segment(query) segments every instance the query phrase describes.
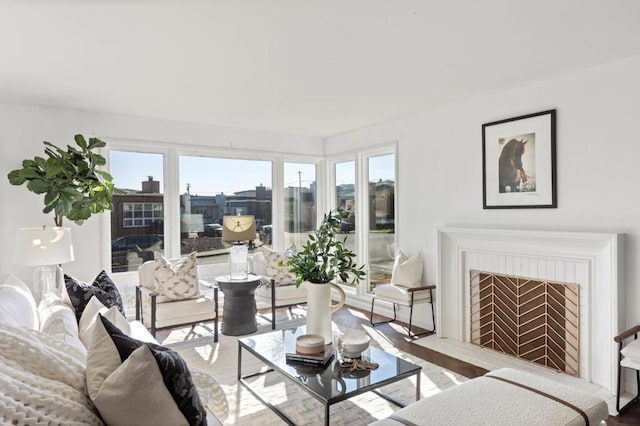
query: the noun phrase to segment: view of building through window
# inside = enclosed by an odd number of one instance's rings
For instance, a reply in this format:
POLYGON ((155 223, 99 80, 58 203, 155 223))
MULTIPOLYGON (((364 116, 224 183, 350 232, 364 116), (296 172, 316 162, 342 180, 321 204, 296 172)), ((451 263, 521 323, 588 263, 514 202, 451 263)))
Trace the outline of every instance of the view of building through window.
MULTIPOLYGON (((272 161, 178 155, 178 184, 180 223, 180 251, 182 255, 197 251, 199 264, 227 263, 230 243, 222 240, 222 218, 228 215, 254 215, 256 223, 256 237, 252 244, 272 246, 273 240, 272 161)), ((153 259, 155 251, 163 253, 165 245, 164 154, 113 150, 109 154, 109 166, 117 191, 113 197, 114 205, 111 215, 111 259, 113 272, 136 271, 144 261, 153 259)), ((367 157, 368 182, 362 185, 357 181, 355 160, 336 163, 334 168, 336 186, 335 203, 326 208, 343 207, 350 215, 341 222, 340 232, 346 239, 347 247, 359 254, 356 223, 368 224, 368 251, 361 258, 368 268, 369 291, 378 283, 390 281, 395 252, 395 153, 367 157), (367 195, 361 218, 356 210, 356 188, 365 188, 367 195)), ((286 161, 283 165, 283 180, 282 221, 277 224, 285 249, 294 244, 298 249, 306 243, 308 235, 316 229, 318 212, 316 164, 286 161)))
POLYGON ((395 154, 369 157, 368 166, 369 182, 368 186, 369 246, 369 277, 370 291, 377 283, 385 283, 390 281, 395 254, 395 154))
POLYGON ((267 161, 187 156, 179 156, 180 209, 181 221, 181 254, 187 254, 194 251, 198 252, 198 264, 229 263, 228 253, 231 243, 222 240, 222 220, 224 216, 235 215, 251 215, 255 217, 256 227, 256 239, 249 244, 257 245, 261 244, 272 245, 272 203, 271 177, 272 163, 267 161))
POLYGON ((115 185, 117 189, 113 196, 113 209, 111 213, 111 260, 113 272, 134 271, 145 261, 154 258, 154 251, 164 252, 164 225, 163 192, 161 182, 163 175, 163 154, 116 151, 110 151, 109 156, 109 162, 115 185))
POLYGON ((317 190, 316 177, 316 168, 315 164, 302 163, 284 163, 284 202, 283 206, 284 216, 284 244, 286 248, 290 247, 292 244, 299 248, 305 244, 308 235, 316 229, 317 208, 316 199, 317 190))
POLYGON ((340 162, 335 165, 335 171, 336 193, 335 207, 340 207, 348 212, 348 217, 342 220, 340 226, 340 231, 343 235, 346 247, 350 249, 358 255, 356 220, 356 188, 355 161, 347 161, 345 162, 340 162))

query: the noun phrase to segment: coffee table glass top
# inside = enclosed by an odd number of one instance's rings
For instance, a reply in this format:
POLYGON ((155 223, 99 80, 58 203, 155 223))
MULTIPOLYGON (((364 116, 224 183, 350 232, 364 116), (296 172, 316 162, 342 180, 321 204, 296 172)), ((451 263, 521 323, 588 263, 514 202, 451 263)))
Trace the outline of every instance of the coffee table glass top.
POLYGON ((357 370, 351 371, 340 366, 336 356, 324 367, 287 363, 285 353, 290 352, 295 352, 295 341, 297 336, 305 333, 305 326, 291 329, 281 330, 239 339, 239 344, 270 367, 274 368, 306 388, 320 399, 329 403, 346 399, 355 394, 362 393, 416 374, 420 371, 421 367, 412 363, 385 352, 377 347, 370 346, 362 355, 362 360, 379 364, 378 368, 374 370, 357 370))

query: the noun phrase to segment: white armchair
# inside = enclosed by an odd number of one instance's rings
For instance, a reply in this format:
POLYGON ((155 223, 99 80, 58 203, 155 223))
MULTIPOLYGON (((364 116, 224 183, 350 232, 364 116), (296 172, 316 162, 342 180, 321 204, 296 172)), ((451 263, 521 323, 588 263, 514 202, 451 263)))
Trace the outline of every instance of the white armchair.
POLYGON ((372 326, 392 322, 397 320, 397 316, 396 305, 408 306, 410 308, 408 334, 410 338, 425 334, 431 334, 435 332, 435 318, 433 306, 432 292, 436 285, 423 285, 416 287, 404 287, 393 284, 383 284, 375 287, 371 305, 370 322, 372 326), (433 328, 425 333, 417 334, 412 332, 412 318, 414 305, 422 303, 427 303, 431 304, 431 308, 433 328), (387 302, 392 303, 394 315, 392 319, 384 321, 373 322, 374 306, 376 299, 387 302))
POLYGON ((437 286, 433 285, 425 285, 421 283, 423 267, 423 262, 420 254, 410 257, 400 250, 395 260, 390 284, 376 285, 373 291, 373 295, 370 314, 370 322, 372 326, 392 322, 397 320, 397 314, 396 305, 406 306, 410 308, 408 334, 410 338, 425 334, 431 334, 435 332, 435 316, 433 306, 433 290, 437 286), (418 334, 412 333, 412 318, 414 305, 423 303, 427 303, 431 305, 432 322, 433 328, 425 333, 418 334), (392 319, 384 321, 374 322, 373 318, 374 312, 374 307, 376 300, 381 300, 393 304, 393 311, 394 315, 392 319))
POLYGON ((197 273, 197 264, 194 254, 185 258, 172 260, 167 260, 160 256, 156 260, 144 262, 138 269, 140 283, 136 288, 136 319, 140 320, 148 328, 154 337, 157 330, 172 328, 189 325, 193 328, 199 323, 214 322, 214 341, 218 342, 218 289, 199 280, 197 273))
POLYGON ((640 325, 637 325, 615 337, 614 340, 618 345, 618 369, 617 382, 616 405, 616 410, 621 414, 632 405, 640 400, 640 340, 637 339, 640 332, 640 325), (622 407, 620 407, 620 400, 622 389, 623 376, 622 374, 623 368, 634 370, 636 382, 636 395, 622 407))
POLYGON ((262 277, 262 282, 255 292, 256 302, 269 305, 271 312, 271 319, 272 329, 276 329, 276 309, 286 307, 291 311, 292 307, 307 303, 307 289, 305 285, 295 286, 296 278, 294 274, 288 271, 286 264, 286 256, 267 249, 263 249, 256 252, 251 258, 251 263, 250 268, 253 273, 262 277), (279 265, 280 261, 283 261, 283 265, 279 265))

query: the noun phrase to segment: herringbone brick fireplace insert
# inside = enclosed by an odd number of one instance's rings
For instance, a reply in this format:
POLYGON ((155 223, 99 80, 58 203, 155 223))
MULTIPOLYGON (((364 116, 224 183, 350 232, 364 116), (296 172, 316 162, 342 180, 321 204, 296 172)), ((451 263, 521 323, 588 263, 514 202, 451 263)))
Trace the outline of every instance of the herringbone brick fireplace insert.
POLYGON ((573 376, 580 376, 579 361, 579 285, 575 284, 552 282, 472 270, 470 279, 471 323, 470 337, 472 343, 542 365, 573 376))

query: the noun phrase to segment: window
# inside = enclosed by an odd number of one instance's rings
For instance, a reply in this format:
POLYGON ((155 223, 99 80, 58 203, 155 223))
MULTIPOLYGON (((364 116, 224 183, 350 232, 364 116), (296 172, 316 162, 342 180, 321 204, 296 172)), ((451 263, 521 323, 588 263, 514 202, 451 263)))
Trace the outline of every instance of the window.
POLYGON ((162 188, 163 170, 163 155, 155 153, 145 153, 121 151, 110 151, 109 156, 110 171, 114 180, 114 184, 117 189, 113 196, 113 209, 111 215, 111 263, 113 272, 135 271, 143 262, 154 258, 154 251, 164 252, 164 204, 162 188))
POLYGON ((348 161, 336 163, 335 168, 336 198, 335 205, 342 208, 348 212, 348 217, 341 221, 340 232, 345 235, 346 246, 357 254, 358 253, 356 239, 356 186, 355 161, 348 161))
POLYGON ((316 199, 316 168, 315 164, 302 163, 284 163, 284 202, 283 206, 284 216, 284 237, 285 247, 291 246, 292 244, 299 248, 303 246, 307 240, 308 235, 316 229, 317 210, 316 199))
POLYGON ((154 221, 163 221, 163 203, 139 203, 123 202, 123 228, 142 227, 146 227, 151 226, 154 221))
POLYGON ((371 291, 376 284, 390 281, 395 254, 395 154, 387 154, 386 155, 372 156, 368 158, 368 210, 369 224, 368 247, 369 281, 371 291))
POLYGON ((219 158, 214 157, 179 155, 179 200, 181 224, 180 235, 180 251, 182 255, 197 251, 199 264, 220 264, 229 262, 230 242, 222 241, 222 217, 229 215, 254 215, 256 224, 256 239, 249 243, 271 245, 272 203, 271 177, 272 161, 219 158))

